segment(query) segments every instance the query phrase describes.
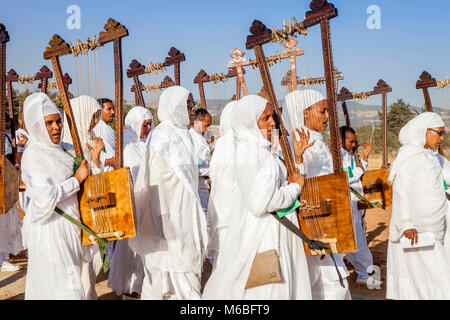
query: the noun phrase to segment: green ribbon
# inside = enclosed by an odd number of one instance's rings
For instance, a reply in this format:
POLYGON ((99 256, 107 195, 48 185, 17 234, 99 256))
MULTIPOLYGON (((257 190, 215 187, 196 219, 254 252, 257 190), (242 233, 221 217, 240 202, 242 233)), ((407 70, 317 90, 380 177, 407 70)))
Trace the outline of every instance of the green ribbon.
POLYGON ((444 186, 445 190, 448 190, 448 186, 446 180, 444 180, 444 186))
POLYGON ((288 214, 292 212, 301 206, 301 204, 299 200, 297 199, 291 206, 285 209, 283 209, 276 211, 277 215, 281 218, 282 218, 288 214))
POLYGON ((55 211, 63 217, 78 227, 91 235, 97 240, 102 261, 103 261, 103 269, 105 273, 108 272, 109 268, 109 260, 107 256, 105 253, 106 246, 108 242, 108 241, 97 236, 94 231, 93 231, 86 226, 69 215, 57 207, 55 207, 55 211))
POLYGON ((350 187, 350 191, 358 197, 358 198, 366 203, 372 208, 379 207, 377 208, 385 209, 385 206, 383 204, 374 202, 370 202, 370 201, 360 194, 354 189, 350 187))
POLYGON ((351 168, 352 167, 348 167, 343 169, 347 174, 349 179, 350 178, 353 178, 354 176, 353 172, 351 168))

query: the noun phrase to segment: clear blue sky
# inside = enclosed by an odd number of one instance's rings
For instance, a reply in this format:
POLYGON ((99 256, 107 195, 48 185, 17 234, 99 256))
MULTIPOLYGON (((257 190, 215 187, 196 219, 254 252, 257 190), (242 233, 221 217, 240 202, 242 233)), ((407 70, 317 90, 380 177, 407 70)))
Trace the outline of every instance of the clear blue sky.
MULTIPOLYGON (((251 22, 256 18, 262 21, 268 26, 281 27, 283 20, 295 16, 301 22, 311 0, 257 1, 176 1, 117 1, 95 0, 85 1, 47 0, 42 1, 9 1, 2 4, 0 22, 6 26, 11 38, 7 48, 7 68, 13 68, 20 74, 35 73, 44 63, 50 67, 50 62, 43 60, 42 54, 53 34, 57 33, 68 42, 98 35, 108 18, 112 17, 128 28, 129 36, 123 39, 123 62, 125 70, 133 58, 144 64, 163 61, 170 47, 175 46, 186 54, 187 61, 181 64, 181 84, 192 91, 198 99, 198 90, 192 79, 202 67, 209 73, 226 72, 226 64, 230 59, 229 54, 234 47, 245 48, 245 42, 251 22), (66 8, 73 3, 81 8, 81 30, 69 30, 66 26, 67 15, 66 8)), ((415 106, 423 106, 422 92, 415 89, 415 83, 422 71, 426 70, 439 79, 450 75, 450 43, 449 39, 450 23, 450 0, 427 1, 415 0, 331 0, 339 10, 339 16, 331 21, 335 65, 344 73, 345 80, 340 83, 353 91, 370 90, 381 77, 394 88, 388 99, 389 104, 400 97, 415 106), (369 5, 378 5, 381 9, 381 30, 369 30, 365 24, 369 16, 366 12, 369 5)), ((300 46, 307 50, 307 56, 298 60, 301 75, 318 76, 323 72, 320 37, 317 27, 313 27, 306 39, 301 39, 300 46)), ((104 74, 102 84, 102 95, 113 97, 112 72, 112 57, 109 53, 102 56, 104 74)), ((233 80, 226 89, 212 89, 206 87, 208 99, 231 95, 233 80)), ((257 74, 249 69, 247 79, 251 93, 260 88, 257 74)), ((124 76, 125 99, 130 100, 134 99, 129 90, 133 82, 124 76)), ((278 83, 279 79, 287 69, 287 63, 283 67, 273 68, 274 82, 278 83)), ((72 58, 68 57, 61 60, 64 71, 72 72, 72 58)), ((440 104, 441 99, 436 89, 431 91, 434 104, 440 104)), ((266 54, 273 54, 277 49, 283 51, 281 46, 269 45, 266 54)), ((143 84, 153 84, 150 77, 142 76, 143 84)), ((246 57, 253 57, 253 52, 246 52, 246 57)), ((282 90, 278 88, 280 99, 282 90)))

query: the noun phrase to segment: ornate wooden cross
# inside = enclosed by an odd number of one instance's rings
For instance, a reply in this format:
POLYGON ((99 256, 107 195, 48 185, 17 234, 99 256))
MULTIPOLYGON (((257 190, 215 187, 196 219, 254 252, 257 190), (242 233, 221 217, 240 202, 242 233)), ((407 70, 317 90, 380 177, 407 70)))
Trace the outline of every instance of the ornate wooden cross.
POLYGON ((384 80, 380 79, 377 84, 372 91, 362 92, 357 92, 351 93, 347 88, 343 87, 337 97, 337 101, 341 102, 347 126, 351 126, 350 118, 347 106, 345 101, 352 100, 363 100, 375 95, 382 95, 382 124, 383 146, 383 157, 382 168, 388 168, 387 145, 387 93, 392 92, 392 89, 384 80))
POLYGON ((446 80, 440 81, 430 75, 428 72, 424 71, 421 75, 419 80, 416 83, 416 89, 422 89, 425 101, 425 104, 428 112, 433 112, 433 108, 430 95, 429 92, 429 88, 436 87, 443 88, 449 85, 450 81, 447 76, 446 80))
MULTIPOLYGON (((233 77, 238 77, 239 72, 245 73, 245 71, 243 70, 238 71, 236 67, 232 69, 229 69, 227 74, 223 73, 219 74, 217 73, 209 76, 202 68, 196 76, 193 81, 194 83, 198 84, 201 102, 203 108, 207 109, 207 107, 204 87, 204 83, 212 82, 216 84, 220 82, 224 82, 233 77)), ((239 87, 237 82, 236 93, 234 96, 233 94, 232 100, 239 99, 239 91, 240 93, 239 87)))
POLYGON ((171 47, 165 60, 164 63, 149 63, 146 67, 136 60, 134 58, 127 69, 127 78, 133 78, 134 83, 131 89, 135 96, 135 104, 141 106, 145 107, 145 103, 142 92, 145 91, 147 92, 159 90, 175 85, 180 86, 180 66, 181 62, 185 61, 185 54, 174 47, 171 47), (174 65, 174 81, 167 75, 162 82, 158 84, 149 86, 144 86, 140 81, 138 76, 149 73, 165 72, 167 67, 174 65))
POLYGON ((121 39, 129 34, 127 29, 114 19, 110 18, 104 27, 104 31, 100 32, 98 39, 94 36, 92 40, 88 39, 84 45, 79 39, 76 46, 66 43, 62 38, 55 34, 50 41, 48 46, 44 52, 44 59, 50 59, 52 63, 57 85, 59 90, 63 107, 68 119, 69 128, 71 133, 75 151, 77 156, 83 155, 83 153, 75 123, 73 120, 73 114, 68 95, 68 88, 65 84, 59 58, 65 55, 72 54, 76 56, 82 53, 84 54, 91 50, 113 41, 114 65, 115 101, 115 169, 123 168, 123 130, 124 126, 123 111, 123 76, 121 39))

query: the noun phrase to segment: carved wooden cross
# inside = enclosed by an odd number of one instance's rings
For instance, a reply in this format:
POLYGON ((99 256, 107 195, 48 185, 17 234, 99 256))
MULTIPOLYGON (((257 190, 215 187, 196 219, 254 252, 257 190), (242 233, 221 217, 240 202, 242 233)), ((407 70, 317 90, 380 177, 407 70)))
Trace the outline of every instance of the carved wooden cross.
MULTIPOLYGON (((230 78, 237 77, 239 72, 245 73, 245 70, 238 71, 237 68, 229 69, 227 74, 222 73, 222 76, 218 75, 209 76, 202 68, 196 76, 193 81, 194 83, 198 84, 200 96, 201 104, 203 108, 207 109, 205 93, 204 86, 203 84, 211 81, 216 82, 227 80, 230 78)), ((231 100, 235 100, 239 98, 238 90, 231 100)))
POLYGON ((387 93, 392 92, 392 89, 384 80, 380 79, 377 84, 372 91, 363 92, 355 93, 350 92, 347 88, 343 87, 340 92, 337 96, 337 101, 342 102, 343 111, 346 121, 346 126, 351 126, 349 113, 347 108, 346 101, 351 100, 365 98, 370 97, 376 95, 382 95, 382 123, 383 145, 383 157, 382 168, 387 168, 388 164, 387 153, 387 93))
POLYGON ((422 89, 425 101, 425 104, 428 112, 433 112, 433 108, 430 95, 429 92, 429 88, 436 87, 437 87, 437 82, 436 78, 433 78, 428 72, 424 71, 421 75, 419 80, 416 83, 416 89, 422 89))

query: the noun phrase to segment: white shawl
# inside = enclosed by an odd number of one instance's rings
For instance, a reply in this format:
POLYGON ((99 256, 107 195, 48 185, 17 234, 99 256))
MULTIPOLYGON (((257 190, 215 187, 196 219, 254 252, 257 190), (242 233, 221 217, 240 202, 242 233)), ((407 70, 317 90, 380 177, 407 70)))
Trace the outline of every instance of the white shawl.
POLYGON ((152 120, 152 127, 153 125, 153 118, 151 112, 143 107, 137 106, 130 110, 125 118, 126 129, 124 133, 124 165, 130 168, 133 179, 135 181, 138 171, 140 162, 145 152, 147 146, 146 145, 145 140, 140 137, 143 121, 148 120, 152 120))
POLYGON ((198 173, 194 158, 192 140, 187 128, 189 124, 189 117, 187 109, 187 99, 190 92, 180 86, 174 86, 164 91, 160 98, 158 109, 158 118, 162 121, 151 133, 147 141, 148 147, 140 164, 135 186, 137 224, 137 237, 129 240, 129 245, 136 252, 140 254, 146 266, 150 265, 164 271, 200 273, 207 250, 208 240, 207 228, 205 215, 202 209, 198 193, 198 173), (164 167, 162 175, 152 163, 159 163, 164 167), (159 194, 166 192, 161 189, 173 191, 169 194, 159 194))
POLYGON ((427 112, 419 115, 406 124, 400 131, 399 138, 402 146, 397 157, 392 166, 389 180, 393 185, 394 196, 389 237, 391 241, 398 241, 405 230, 415 229, 419 232, 434 232, 436 240, 443 241, 445 230, 445 218, 448 210, 443 181, 442 169, 437 154, 437 150, 425 149, 427 128, 445 127, 444 123, 439 115, 435 113, 427 112))
POLYGON ((219 252, 220 257, 206 286, 203 295, 204 299, 240 299, 244 297, 245 287, 250 271, 253 260, 257 252, 263 237, 273 219, 267 212, 274 208, 269 208, 269 204, 279 184, 279 167, 271 152, 269 141, 264 138, 259 129, 257 123, 267 104, 267 100, 255 95, 248 95, 240 100, 233 109, 233 114, 231 118, 231 126, 237 139, 236 152, 233 163, 234 174, 241 196, 240 201, 229 199, 238 205, 229 218, 229 225, 226 232, 224 245, 220 247, 219 252))

